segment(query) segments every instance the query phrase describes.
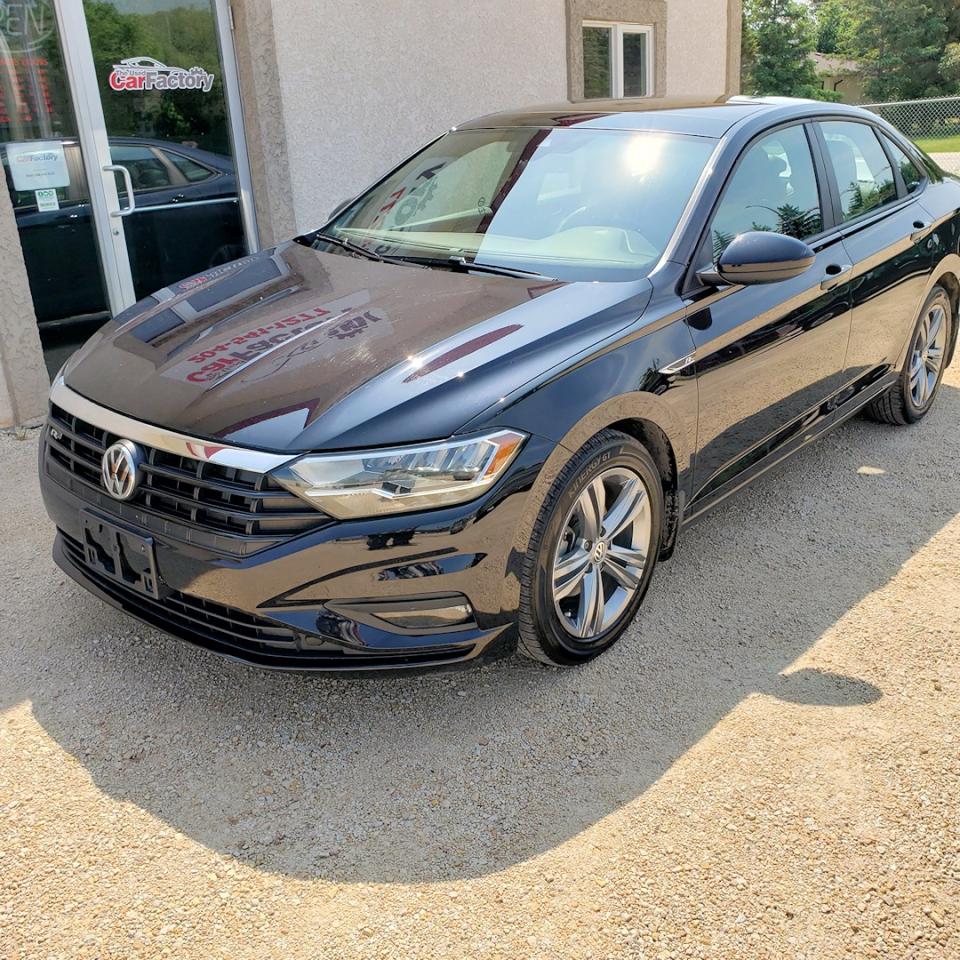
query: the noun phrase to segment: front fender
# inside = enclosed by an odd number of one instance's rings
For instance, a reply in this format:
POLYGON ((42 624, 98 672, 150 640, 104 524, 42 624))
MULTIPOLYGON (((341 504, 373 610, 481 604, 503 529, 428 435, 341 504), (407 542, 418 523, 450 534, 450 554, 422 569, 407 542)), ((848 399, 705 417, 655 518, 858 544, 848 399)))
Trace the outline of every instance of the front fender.
POLYGON ((521 565, 530 545, 534 526, 548 492, 566 463, 591 437, 606 428, 629 421, 634 425, 653 424, 666 438, 676 471, 676 502, 678 515, 689 497, 692 484, 697 420, 697 383, 689 368, 673 373, 663 370, 692 352, 692 340, 680 314, 662 325, 645 326, 629 333, 561 371, 548 372, 540 382, 530 385, 522 396, 504 398, 496 415, 476 419, 469 427, 509 426, 545 437, 557 444, 538 473, 516 531, 504 585, 503 609, 510 612, 519 608, 521 565))

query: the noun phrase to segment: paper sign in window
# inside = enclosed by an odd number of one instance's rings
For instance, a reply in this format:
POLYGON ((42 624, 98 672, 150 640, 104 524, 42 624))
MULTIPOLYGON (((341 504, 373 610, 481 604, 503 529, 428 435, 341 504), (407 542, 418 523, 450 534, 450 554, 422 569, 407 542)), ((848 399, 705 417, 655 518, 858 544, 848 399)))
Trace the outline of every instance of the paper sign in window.
POLYGON ((54 141, 37 141, 6 144, 7 156, 15 191, 30 192, 68 186, 70 182, 62 140, 54 141))

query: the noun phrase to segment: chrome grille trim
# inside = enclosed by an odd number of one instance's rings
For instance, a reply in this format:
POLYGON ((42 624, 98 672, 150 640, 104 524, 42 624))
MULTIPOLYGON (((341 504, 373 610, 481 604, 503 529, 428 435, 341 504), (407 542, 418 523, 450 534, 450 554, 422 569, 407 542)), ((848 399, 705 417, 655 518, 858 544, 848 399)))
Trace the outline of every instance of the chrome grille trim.
POLYGON ((62 377, 58 377, 50 389, 50 401, 67 412, 113 435, 173 454, 219 465, 259 473, 267 473, 288 462, 297 459, 297 455, 271 453, 189 436, 139 421, 101 406, 80 395, 67 386, 62 377))
MULTIPOLYGON (((321 529, 335 521, 280 485, 269 473, 229 465, 220 454, 225 448, 206 446, 204 459, 139 442, 144 457, 138 468, 142 478, 134 497, 125 502, 114 499, 102 488, 102 457, 114 441, 152 436, 149 432, 131 430, 125 437, 100 424, 110 423, 115 430, 137 422, 127 418, 98 416, 94 423, 56 403, 52 395, 42 447, 44 469, 49 477, 86 503, 160 536, 230 556, 247 556, 304 533, 321 529)), ((96 404, 72 404, 86 412, 96 404)), ((67 387, 55 392, 62 399, 67 387)), ((202 452, 191 446, 191 453, 202 452)))

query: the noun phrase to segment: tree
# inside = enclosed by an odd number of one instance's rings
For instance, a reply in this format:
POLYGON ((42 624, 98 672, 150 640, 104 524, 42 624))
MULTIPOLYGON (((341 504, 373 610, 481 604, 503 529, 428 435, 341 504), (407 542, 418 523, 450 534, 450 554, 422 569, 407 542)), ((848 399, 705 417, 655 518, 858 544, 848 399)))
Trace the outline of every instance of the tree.
POLYGON ((939 64, 939 72, 942 79, 951 86, 954 92, 960 93, 960 42, 952 42, 947 45, 939 64))
POLYGON ((826 100, 839 100, 839 95, 821 88, 811 56, 815 44, 814 23, 810 8, 798 0, 746 0, 744 7, 744 63, 750 61, 750 72, 743 77, 743 91, 763 95, 774 95, 804 97, 826 100))
POLYGON ((824 54, 843 55, 847 46, 852 27, 849 0, 818 0, 814 6, 815 29, 815 49, 824 54))
POLYGON ((948 37, 948 25, 952 19, 952 0, 897 0, 896 4, 885 0, 850 0, 850 18, 852 27, 847 43, 847 52, 863 64, 868 78, 866 88, 868 98, 879 102, 936 96, 950 91, 945 89, 939 68, 948 37))

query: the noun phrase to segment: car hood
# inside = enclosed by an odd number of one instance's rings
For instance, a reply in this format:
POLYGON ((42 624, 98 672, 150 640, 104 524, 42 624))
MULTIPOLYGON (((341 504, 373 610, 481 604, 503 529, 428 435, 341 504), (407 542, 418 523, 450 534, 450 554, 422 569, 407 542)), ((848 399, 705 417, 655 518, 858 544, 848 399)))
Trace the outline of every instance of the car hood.
POLYGON ((637 319, 650 297, 650 282, 567 284, 542 278, 520 279, 384 264, 335 253, 322 253, 295 241, 211 270, 164 289, 118 315, 86 344, 64 370, 66 385, 91 400, 120 413, 196 437, 285 452, 396 444, 446 437, 534 377, 637 319))

